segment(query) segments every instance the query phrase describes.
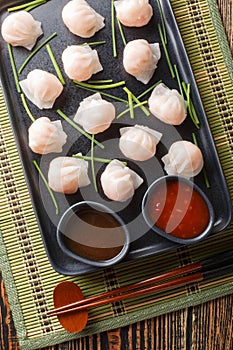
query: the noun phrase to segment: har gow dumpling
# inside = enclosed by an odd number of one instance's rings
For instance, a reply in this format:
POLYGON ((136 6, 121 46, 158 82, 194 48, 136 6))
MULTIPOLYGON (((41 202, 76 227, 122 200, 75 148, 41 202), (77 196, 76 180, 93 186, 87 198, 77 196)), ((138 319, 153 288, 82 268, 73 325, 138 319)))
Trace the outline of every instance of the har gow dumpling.
POLYGON ((163 122, 172 125, 180 125, 185 119, 187 115, 187 103, 179 93, 176 89, 169 89, 165 84, 161 83, 155 87, 148 101, 149 109, 152 114, 163 122))
POLYGON ((63 86, 60 81, 56 76, 51 73, 39 69, 35 69, 28 74, 25 80, 20 81, 20 85, 27 98, 36 105, 39 109, 47 109, 52 108, 57 98, 63 91, 63 86))
POLYGON ((62 147, 66 142, 67 136, 62 127, 61 121, 57 120, 58 121, 52 121, 46 117, 40 117, 32 123, 28 130, 29 142, 29 146, 33 152, 39 154, 58 153, 62 151, 62 147))
POLYGON ((143 161, 147 160, 151 158, 155 155, 156 151, 156 146, 160 140, 162 136, 162 134, 156 131, 145 126, 135 125, 136 126, 120 128, 120 132, 121 136, 119 142, 119 147, 122 153, 128 158, 138 161, 143 161))
POLYGON ((98 54, 96 50, 92 50, 88 45, 84 46, 76 45, 71 45, 64 50, 62 54, 62 60, 65 72, 69 78, 75 80, 79 81, 83 81, 87 80, 94 74, 103 70, 103 68, 99 60, 98 54))
POLYGON ((124 25, 128 27, 140 27, 145 26, 149 22, 153 15, 153 10, 148 0, 119 0, 114 2, 115 7, 117 16, 120 22, 124 25))
POLYGON ((41 26, 41 22, 35 20, 31 14, 24 10, 12 13, 5 18, 2 24, 1 31, 2 36, 5 41, 13 46, 20 46, 24 47, 29 50, 31 50, 35 44, 39 36, 41 36, 43 33, 41 26))
POLYGON ((72 158, 74 157, 63 156, 65 157, 58 157, 54 159, 50 162, 48 173, 48 183, 52 190, 63 193, 67 194, 71 194, 76 193, 79 188, 89 185, 90 181, 88 175, 88 162, 82 159, 72 158))
POLYGON ((201 170, 203 166, 203 158, 202 153, 198 146, 197 146, 191 142, 187 141, 178 141, 173 143, 168 152, 168 154, 163 157, 162 160, 165 166, 164 168, 168 175, 179 175, 188 178, 196 176, 201 170))
POLYGON ((127 200, 133 197, 135 190, 143 183, 143 179, 135 172, 118 160, 114 158, 107 166, 101 176, 101 184, 104 192, 106 196, 110 199, 114 201, 118 201, 122 202, 127 200))
POLYGON ((136 39, 128 42, 124 49, 123 56, 123 65, 126 72, 134 76, 138 80, 145 84, 149 82, 153 75, 156 68, 161 55, 159 43, 150 44, 144 39, 136 39))
POLYGON ((79 124, 83 127, 85 131, 91 134, 96 134, 102 132, 108 128, 111 124, 115 117, 115 108, 113 104, 105 100, 103 100, 100 94, 98 93, 93 95, 86 98, 81 102, 76 114, 74 118, 74 121, 79 124))
POLYGON ((64 23, 69 30, 74 34, 83 38, 88 38, 92 37, 95 33, 105 26, 104 22, 104 18, 99 14, 84 0, 70 0, 64 7, 62 11, 62 18, 64 23))

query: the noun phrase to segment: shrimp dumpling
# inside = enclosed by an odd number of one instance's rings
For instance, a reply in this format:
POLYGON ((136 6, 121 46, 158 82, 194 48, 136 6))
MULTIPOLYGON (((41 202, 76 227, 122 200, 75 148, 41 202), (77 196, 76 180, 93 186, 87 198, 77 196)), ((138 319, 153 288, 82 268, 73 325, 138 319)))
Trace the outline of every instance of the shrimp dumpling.
POLYGON ((104 18, 99 14, 84 0, 70 0, 64 7, 62 11, 62 18, 64 23, 69 30, 74 34, 83 38, 88 38, 92 37, 95 33, 105 26, 104 22, 104 18))
POLYGON ((187 115, 187 103, 179 93, 176 89, 169 89, 165 84, 161 83, 155 87, 148 101, 149 107, 150 112, 156 117, 166 124, 175 125, 180 125, 185 119, 187 115))
POLYGON ((119 142, 119 147, 122 153, 128 158, 138 161, 143 161, 147 160, 151 158, 155 155, 156 151, 156 146, 160 140, 162 136, 162 134, 156 131, 145 126, 135 125, 136 126, 120 128, 120 132, 121 136, 119 142))
POLYGON ((61 156, 63 157, 58 157, 53 159, 50 163, 48 173, 48 183, 52 190, 63 193, 67 194, 71 194, 76 193, 79 188, 84 187, 90 184, 90 181, 88 175, 88 162, 84 160, 66 156, 61 156))
POLYGON ((108 128, 111 124, 115 117, 115 108, 113 104, 105 100, 103 100, 100 94, 96 92, 96 94, 90 96, 81 101, 80 105, 78 109, 74 118, 74 121, 79 124, 83 127, 85 131, 91 134, 96 134, 102 132, 108 128))
POLYGON ((143 179, 135 172, 118 160, 114 158, 107 166, 101 176, 101 184, 104 192, 106 196, 110 199, 114 201, 118 201, 123 202, 133 197, 135 190, 143 183, 143 179))
POLYGON ((26 80, 20 81, 20 85, 23 91, 29 100, 35 104, 38 108, 43 109, 47 109, 52 108, 57 98, 63 91, 63 87, 59 79, 53 74, 43 70, 36 69, 28 73, 26 80))
POLYGON ((41 26, 41 22, 35 20, 32 15, 28 12, 24 10, 12 13, 5 18, 2 24, 1 31, 2 36, 5 41, 13 46, 20 46, 24 47, 29 50, 31 50, 35 44, 37 40, 43 33, 41 26))
POLYGON ((191 142, 187 141, 175 141, 171 146, 168 152, 162 159, 165 166, 164 168, 168 175, 179 175, 188 178, 196 176, 201 170, 203 166, 203 156, 201 151, 198 146, 197 146, 191 142))
POLYGON ((145 84, 149 82, 153 75, 156 68, 161 55, 159 43, 150 44, 144 39, 136 39, 128 42, 124 49, 123 56, 123 65, 126 72, 134 76, 138 80, 145 84))
POLYGON ((149 22, 153 15, 153 10, 148 0, 119 0, 114 2, 115 7, 117 16, 120 22, 124 25, 128 27, 140 27, 145 26, 149 22))
POLYGON ((60 120, 55 121, 51 121, 48 117, 40 117, 32 123, 28 130, 29 142, 29 146, 33 152, 39 154, 58 153, 62 151, 62 146, 66 143, 67 135, 63 130, 62 125, 60 120))
POLYGON ((103 70, 103 68, 99 60, 98 54, 96 50, 92 50, 88 45, 84 46, 76 45, 71 45, 64 50, 62 54, 62 60, 65 72, 69 78, 75 80, 79 81, 83 81, 87 80, 94 74, 103 70))

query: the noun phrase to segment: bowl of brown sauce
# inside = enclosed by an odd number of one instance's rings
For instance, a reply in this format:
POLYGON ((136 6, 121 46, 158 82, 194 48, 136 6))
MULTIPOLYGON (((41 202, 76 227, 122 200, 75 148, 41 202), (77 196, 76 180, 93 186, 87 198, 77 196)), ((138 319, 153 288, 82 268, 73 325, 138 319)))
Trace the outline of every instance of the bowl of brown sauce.
POLYGON ((143 216, 146 222, 154 232, 174 242, 187 244, 195 242, 207 237, 210 233, 214 224, 214 210, 208 198, 199 186, 189 179, 178 176, 168 175, 158 179, 150 185, 145 194, 142 201, 142 210, 143 216))
POLYGON ((57 227, 57 237, 58 243, 63 252, 69 256, 77 260, 90 265, 98 267, 106 267, 117 263, 123 259, 128 252, 130 240, 130 236, 127 228, 120 216, 104 205, 91 201, 83 201, 74 204, 65 211, 60 220, 57 227))

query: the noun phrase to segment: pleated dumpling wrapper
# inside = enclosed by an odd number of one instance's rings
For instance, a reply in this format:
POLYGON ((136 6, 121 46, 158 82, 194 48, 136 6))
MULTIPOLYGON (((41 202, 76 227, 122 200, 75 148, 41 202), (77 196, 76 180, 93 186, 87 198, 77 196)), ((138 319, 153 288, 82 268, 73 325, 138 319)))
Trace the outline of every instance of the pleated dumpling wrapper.
POLYGON ((20 85, 27 98, 33 103, 40 109, 48 109, 52 108, 56 100, 63 90, 63 86, 58 78, 53 74, 43 70, 36 69, 28 73, 26 80, 20 81, 20 85))
POLYGON ((132 75, 139 81, 145 84, 149 82, 153 75, 157 66, 159 60, 161 56, 160 48, 158 43, 149 44, 145 39, 136 39, 128 42, 124 49, 123 56, 123 65, 126 72, 132 75))
POLYGON ((121 136, 119 142, 119 147, 121 151, 127 158, 138 161, 143 161, 147 160, 151 158, 155 155, 156 151, 156 147, 162 137, 161 133, 146 126, 138 125, 126 127, 120 129, 121 136))
POLYGON ((91 49, 88 45, 83 46, 77 45, 71 45, 64 50, 62 54, 62 59, 64 70, 68 77, 73 80, 82 81, 88 80, 92 75, 97 73, 103 70, 103 68, 99 60, 98 54, 96 50, 91 49))
POLYGON ((104 171, 101 176, 101 184, 104 192, 107 197, 112 200, 115 201, 123 202, 133 197, 135 190, 143 183, 143 179, 135 172, 118 160, 114 159, 107 165, 104 171))
POLYGON ((175 125, 180 125, 185 119, 187 115, 187 103, 179 92, 175 89, 170 89, 163 83, 159 83, 154 89, 148 101, 149 107, 150 112, 156 117, 166 124, 175 125))
POLYGON ((41 26, 41 22, 35 20, 31 14, 24 10, 12 13, 5 18, 2 24, 1 31, 2 36, 5 41, 13 46, 20 46, 24 47, 29 50, 33 48, 37 40, 43 33, 41 26))
POLYGON ((78 159, 73 157, 63 156, 52 159, 50 163, 48 173, 48 181, 50 188, 56 192, 67 194, 72 194, 76 193, 79 188, 84 187, 90 184, 90 181, 88 175, 88 162, 82 159, 78 159))
POLYGON ((128 27, 140 27, 145 26, 149 22, 153 15, 153 10, 148 0, 119 0, 114 2, 115 7, 116 11, 117 17, 122 24, 128 27))
POLYGON ((64 7, 62 11, 62 18, 64 23, 69 30, 74 34, 83 38, 89 38, 93 36, 97 32, 105 26, 104 21, 104 17, 99 14, 84 0, 70 0, 64 7))
POLYGON ((82 126, 85 131, 91 134, 97 134, 109 128, 111 124, 115 117, 115 108, 113 104, 103 99, 99 93, 90 96, 81 101, 80 105, 78 109, 74 118, 75 122, 82 126))
POLYGON ((203 156, 200 148, 191 142, 184 140, 180 140, 182 141, 177 141, 172 144, 168 152, 162 159, 165 166, 164 168, 168 175, 179 175, 184 177, 189 178, 193 177, 200 173, 203 167, 204 162, 203 161, 203 156))
POLYGON ((60 120, 52 121, 47 117, 40 117, 34 121, 31 125, 28 130, 29 142, 29 146, 33 152, 39 154, 58 153, 62 151, 62 146, 66 143, 67 137, 66 133, 63 130, 62 125, 60 120))

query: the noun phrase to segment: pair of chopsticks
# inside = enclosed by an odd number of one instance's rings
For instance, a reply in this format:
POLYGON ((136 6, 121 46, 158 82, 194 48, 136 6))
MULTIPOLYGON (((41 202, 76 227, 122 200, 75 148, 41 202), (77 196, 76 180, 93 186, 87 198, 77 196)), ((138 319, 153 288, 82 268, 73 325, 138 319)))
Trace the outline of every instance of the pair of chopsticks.
POLYGON ((204 260, 187 265, 156 276, 149 279, 128 285, 100 294, 51 310, 46 313, 50 316, 65 314, 70 312, 86 310, 93 307, 97 307, 106 304, 137 297, 147 294, 150 294, 183 286, 190 283, 200 282, 205 280, 214 278, 228 274, 233 272, 233 251, 228 251, 213 256, 204 260))

